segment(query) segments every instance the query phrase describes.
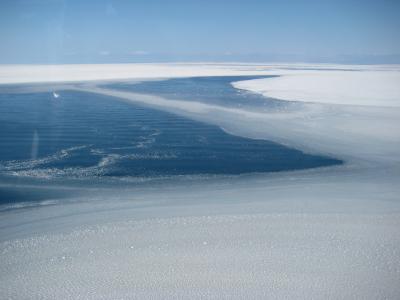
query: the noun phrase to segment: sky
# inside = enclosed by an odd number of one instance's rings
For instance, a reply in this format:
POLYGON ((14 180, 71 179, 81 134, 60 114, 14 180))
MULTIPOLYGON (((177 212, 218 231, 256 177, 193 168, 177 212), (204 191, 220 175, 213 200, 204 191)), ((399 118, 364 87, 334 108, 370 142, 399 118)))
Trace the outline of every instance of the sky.
POLYGON ((0 64, 27 63, 110 63, 133 62, 196 61, 295 62, 370 63, 400 63, 400 1, 394 0, 314 0, 270 0, 114 0, 0 0, 0 64))

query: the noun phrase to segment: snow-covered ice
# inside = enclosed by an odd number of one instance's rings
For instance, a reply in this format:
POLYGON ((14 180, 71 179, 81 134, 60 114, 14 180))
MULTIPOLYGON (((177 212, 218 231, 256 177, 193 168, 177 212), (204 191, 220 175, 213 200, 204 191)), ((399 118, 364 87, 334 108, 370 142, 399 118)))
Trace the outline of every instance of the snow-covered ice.
POLYGON ((244 81, 233 83, 234 87, 260 93, 268 97, 292 101, 299 101, 350 105, 400 107, 400 69, 391 71, 373 70, 367 70, 359 71, 349 70, 345 71, 341 70, 321 70, 317 71, 313 70, 308 71, 286 72, 282 76, 269 79, 260 79, 244 81))
POLYGON ((396 229, 400 224, 396 215, 360 216, 329 214, 260 214, 242 215, 183 217, 124 222, 91 227, 61 235, 49 235, 23 240, 2 247, 2 255, 8 258, 2 262, 2 272, 8 269, 7 276, 2 276, 2 294, 5 298, 76 299, 138 299, 216 298, 333 299, 341 298, 352 299, 395 299, 398 295, 398 279, 400 268, 398 261, 400 237, 396 229))

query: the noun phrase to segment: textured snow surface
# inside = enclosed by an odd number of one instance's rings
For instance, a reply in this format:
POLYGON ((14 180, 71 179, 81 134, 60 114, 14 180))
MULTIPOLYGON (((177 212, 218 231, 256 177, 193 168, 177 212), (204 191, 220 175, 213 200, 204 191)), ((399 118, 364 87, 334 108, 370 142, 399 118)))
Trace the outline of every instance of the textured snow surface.
POLYGON ((118 299, 143 298, 170 299, 185 298, 196 299, 205 297, 218 298, 331 299, 396 299, 399 295, 400 265, 399 232, 400 220, 398 215, 356 215, 316 214, 310 215, 286 214, 189 217, 135 221, 90 227, 66 234, 48 235, 1 243, 2 262, 0 268, 2 298, 7 299, 118 299))

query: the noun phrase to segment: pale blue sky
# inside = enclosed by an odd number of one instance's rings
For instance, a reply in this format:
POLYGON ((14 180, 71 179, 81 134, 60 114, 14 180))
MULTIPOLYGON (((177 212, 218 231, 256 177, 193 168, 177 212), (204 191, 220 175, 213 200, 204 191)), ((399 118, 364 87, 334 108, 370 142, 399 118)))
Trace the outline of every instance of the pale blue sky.
POLYGON ((400 0, 345 0, 329 1, 283 0, 279 1, 257 0, 238 1, 234 0, 185 0, 92 0, 0 0, 0 63, 75 63, 161 61, 298 61, 321 62, 400 62, 400 0))

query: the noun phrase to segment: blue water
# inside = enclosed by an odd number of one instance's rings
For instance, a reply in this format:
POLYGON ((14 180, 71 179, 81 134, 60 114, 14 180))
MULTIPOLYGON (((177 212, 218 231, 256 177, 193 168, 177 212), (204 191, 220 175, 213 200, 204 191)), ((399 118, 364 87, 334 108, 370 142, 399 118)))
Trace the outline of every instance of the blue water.
MULTIPOLYGON (((249 109, 266 110, 278 109, 283 107, 287 110, 288 106, 288 102, 284 102, 270 98, 266 98, 258 94, 234 88, 231 83, 236 81, 263 78, 272 78, 278 76, 217 76, 213 77, 201 77, 175 78, 159 81, 148 81, 137 83, 131 83, 127 82, 107 84, 103 87, 114 89, 129 91, 137 93, 150 94, 156 95, 168 99, 176 99, 188 101, 195 101, 210 104, 249 109)), ((296 106, 296 102, 291 102, 290 106, 296 106)))
MULTIPOLYGON (((272 172, 310 168, 337 164, 342 162, 332 158, 307 154, 269 141, 249 139, 231 135, 215 126, 190 120, 170 113, 117 101, 109 97, 73 91, 58 91, 60 97, 55 99, 51 93, 0 93, 0 180, 18 184, 25 179, 35 179, 38 186, 56 180, 77 180, 94 182, 101 179, 156 178, 191 175, 233 175, 256 172, 272 172)), ((178 96, 189 101, 196 99, 222 105, 257 105, 254 101, 266 100, 256 95, 238 92, 229 85, 232 78, 191 78, 136 84, 113 84, 114 88, 126 89, 172 97, 178 96)), ((0 187, 0 203, 22 200, 35 200, 42 197, 42 193, 24 192, 22 188, 13 189, 0 187)), ((271 109, 281 104, 272 102, 271 109)))

